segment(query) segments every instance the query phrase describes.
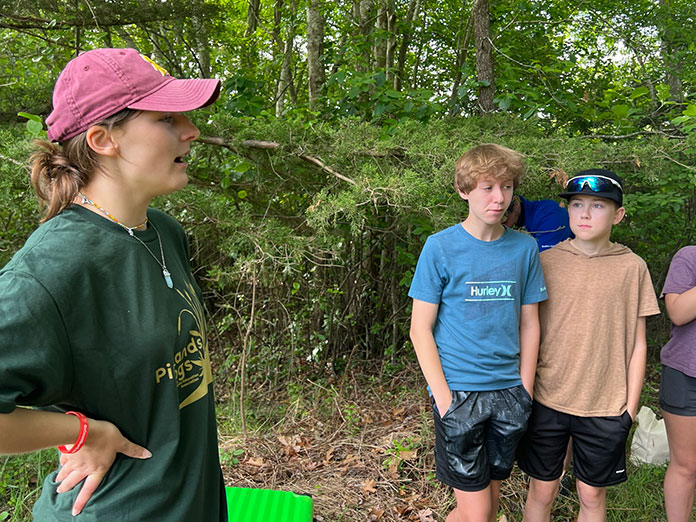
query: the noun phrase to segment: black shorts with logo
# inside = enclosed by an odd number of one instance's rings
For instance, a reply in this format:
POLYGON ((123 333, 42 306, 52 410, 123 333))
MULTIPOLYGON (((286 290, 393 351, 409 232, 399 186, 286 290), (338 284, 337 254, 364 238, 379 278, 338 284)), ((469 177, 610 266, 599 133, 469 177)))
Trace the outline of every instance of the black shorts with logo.
POLYGON ((509 476, 513 465, 517 444, 525 429, 531 408, 531 398, 522 385, 508 389, 476 392, 452 391, 453 402, 441 418, 433 401, 433 411, 436 440, 435 448, 436 466, 436 477, 442 482, 454 488, 464 491, 479 491, 485 489, 492 480, 503 480, 509 476))
POLYGON ((526 473, 534 478, 545 481, 557 480, 563 472, 563 464, 570 436, 572 436, 573 471, 577 478, 590 486, 603 487, 618 484, 627 480, 625 452, 626 443, 633 421, 627 411, 618 416, 596 417, 581 417, 554 410, 534 401, 527 431, 520 442, 518 450, 518 465, 526 473))

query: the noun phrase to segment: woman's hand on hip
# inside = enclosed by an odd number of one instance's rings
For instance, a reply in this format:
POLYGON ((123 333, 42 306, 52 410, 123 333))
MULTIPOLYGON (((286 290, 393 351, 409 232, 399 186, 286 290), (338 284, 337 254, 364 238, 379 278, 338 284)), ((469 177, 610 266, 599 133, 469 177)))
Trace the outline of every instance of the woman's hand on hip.
POLYGON ((85 480, 74 502, 72 512, 74 516, 80 513, 111 467, 118 452, 132 458, 146 459, 151 457, 151 453, 146 449, 126 439, 115 425, 107 421, 100 421, 89 419, 89 433, 84 446, 77 452, 73 454, 61 454, 60 461, 61 467, 56 477, 56 482, 60 482, 56 493, 63 493, 71 490, 83 480, 85 480))

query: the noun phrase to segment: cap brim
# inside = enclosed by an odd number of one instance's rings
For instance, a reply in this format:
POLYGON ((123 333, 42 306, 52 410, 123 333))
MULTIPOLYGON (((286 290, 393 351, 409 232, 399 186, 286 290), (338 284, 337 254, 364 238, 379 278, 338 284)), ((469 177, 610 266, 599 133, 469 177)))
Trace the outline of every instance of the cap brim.
POLYGON ((221 85, 218 79, 172 79, 157 90, 132 103, 128 104, 128 109, 164 112, 186 112, 210 105, 219 97, 221 85))

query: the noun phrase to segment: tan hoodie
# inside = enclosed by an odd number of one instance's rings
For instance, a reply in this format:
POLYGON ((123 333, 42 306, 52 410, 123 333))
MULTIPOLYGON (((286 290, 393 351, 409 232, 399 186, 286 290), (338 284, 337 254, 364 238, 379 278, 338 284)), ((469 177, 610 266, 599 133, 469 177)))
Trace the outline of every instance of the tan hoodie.
POLYGON ((541 341, 536 377, 534 399, 552 409, 579 416, 619 416, 625 411, 627 399, 627 372, 635 341, 636 326, 639 317, 659 314, 659 308, 646 263, 626 246, 613 243, 599 253, 588 255, 573 246, 569 239, 540 254, 549 299, 540 305, 541 341))

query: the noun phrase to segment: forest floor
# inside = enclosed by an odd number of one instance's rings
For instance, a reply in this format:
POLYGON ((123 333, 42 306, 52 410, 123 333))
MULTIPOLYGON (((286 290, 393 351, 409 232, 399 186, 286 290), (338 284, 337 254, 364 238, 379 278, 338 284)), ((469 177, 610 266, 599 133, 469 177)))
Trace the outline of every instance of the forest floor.
MULTIPOLYGON (((415 367, 386 383, 364 382, 366 378, 349 374, 343 381, 325 384, 308 381, 305 386, 294 386, 286 401, 249 398, 247 402, 255 404, 253 412, 246 412, 250 420, 246 438, 238 425, 238 411, 221 412, 219 418, 222 436, 221 457, 227 486, 275 489, 311 495, 314 503, 314 517, 317 522, 397 521, 442 522, 453 506, 451 490, 436 481, 433 451, 432 414, 422 377, 415 367)), ((609 521, 665 521, 661 498, 664 467, 630 466, 631 478, 627 484, 609 489, 609 521)), ((498 521, 520 521, 526 494, 526 479, 516 467, 510 479, 503 483, 498 521)), ((578 510, 577 495, 572 488, 563 492, 555 503, 552 520, 557 521, 574 521, 578 510)), ((654 395, 654 385, 647 381, 648 394, 654 395)), ((648 371, 649 380, 656 378, 655 370, 648 371)))
MULTIPOLYGON (((394 377, 386 379, 356 372, 346 372, 344 376, 315 378, 297 375, 275 386, 269 384, 270 378, 246 386, 245 426, 239 406, 239 391, 219 374, 216 380, 221 461, 227 486, 274 489, 312 495, 315 522, 411 521, 422 522, 442 522, 453 506, 452 492, 436 480, 433 450, 432 414, 423 379, 414 360, 394 377)), ((0 521, 19 522, 31 521, 31 507, 40 490, 43 477, 55 467, 57 454, 53 449, 31 454, 0 458, 0 521)), ((661 496, 665 467, 629 465, 629 481, 608 490, 608 522, 661 522, 666 520, 661 496)), ((516 468, 502 487, 498 522, 520 522, 527 488, 523 474, 516 468)), ((552 518, 553 522, 573 522, 577 517, 578 501, 572 485, 554 503, 552 518)), ((658 413, 657 400, 659 364, 649 364, 642 401, 658 413)))

